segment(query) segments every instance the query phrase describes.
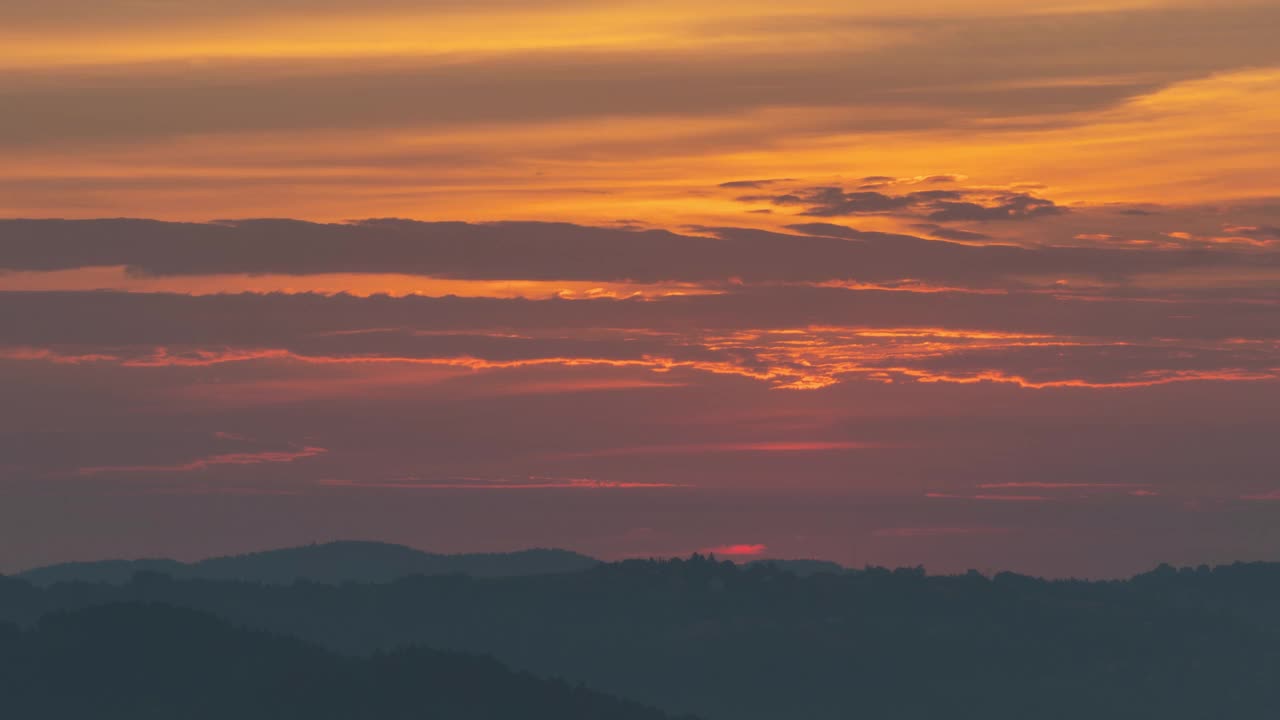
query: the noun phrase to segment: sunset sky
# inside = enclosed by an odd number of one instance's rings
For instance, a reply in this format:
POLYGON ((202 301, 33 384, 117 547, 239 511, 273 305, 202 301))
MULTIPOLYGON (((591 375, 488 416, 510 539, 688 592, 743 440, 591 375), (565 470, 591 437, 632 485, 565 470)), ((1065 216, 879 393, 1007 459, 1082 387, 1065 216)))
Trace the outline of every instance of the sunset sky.
POLYGON ((847 563, 1014 570, 1049 575, 1114 576, 1172 564, 1280 558, 1280 3, 1227 0, 897 0, 735 0, 0 0, 0 506, 0 573, 60 560, 155 556, 189 558, 339 538, 382 539, 445 553, 559 546, 609 559, 714 550, 737 557, 816 557, 847 563))

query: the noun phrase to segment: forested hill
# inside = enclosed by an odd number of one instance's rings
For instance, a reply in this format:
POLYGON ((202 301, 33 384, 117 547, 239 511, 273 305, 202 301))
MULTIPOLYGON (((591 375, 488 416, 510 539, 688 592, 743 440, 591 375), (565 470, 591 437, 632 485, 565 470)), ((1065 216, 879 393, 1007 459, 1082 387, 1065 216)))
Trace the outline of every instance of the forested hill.
POLYGON ((566 684, 512 671, 491 658, 419 649, 406 649, 364 658, 343 657, 298 640, 239 629, 208 614, 166 606, 132 604, 107 606, 46 616, 31 630, 0 626, 0 709, 5 717, 26 720, 347 720, 362 718, 388 720, 671 720, 657 710, 566 684))
POLYGON ((714 720, 846 720, 852 717, 918 718, 968 717, 996 720, 1031 718, 1274 718, 1280 690, 1280 565, 1259 563, 1181 570, 1166 567, 1122 582, 1046 581, 1012 574, 930 577, 917 569, 817 573, 802 577, 773 565, 742 567, 695 556, 692 560, 606 564, 579 573, 505 578, 413 577, 386 584, 297 584, 284 586, 174 579, 156 574, 140 575, 126 585, 59 584, 43 589, 19 580, 0 581, 0 615, 30 623, 47 611, 121 601, 157 601, 207 610, 245 625, 303 637, 343 652, 360 653, 410 643, 493 655, 516 668, 582 681, 594 689, 714 720))

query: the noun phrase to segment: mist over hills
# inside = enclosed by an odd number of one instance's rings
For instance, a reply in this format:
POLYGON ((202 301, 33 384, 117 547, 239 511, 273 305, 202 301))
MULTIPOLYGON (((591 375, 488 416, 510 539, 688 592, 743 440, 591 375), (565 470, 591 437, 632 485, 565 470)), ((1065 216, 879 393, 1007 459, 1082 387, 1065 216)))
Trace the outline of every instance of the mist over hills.
POLYGON ((28 631, 0 624, 0 707, 6 716, 28 720, 138 720, 168 718, 191 720, 350 720, 354 718, 480 720, 520 718, 555 720, 670 720, 663 712, 567 684, 512 671, 490 657, 408 648, 361 658, 337 655, 300 640, 237 628, 206 613, 162 605, 121 604, 47 615, 28 631))
POLYGON ((20 579, 0 579, 0 618, 28 625, 49 612, 120 602, 158 602, 208 611, 244 626, 300 637, 342 653, 359 656, 408 644, 491 655, 518 669, 582 682, 596 690, 715 720, 969 717, 995 720, 1034 718, 1270 718, 1280 699, 1280 564, 1254 563, 1208 568, 1161 569, 1123 581, 1048 581, 1007 573, 995 575, 928 576, 919 568, 857 570, 801 576, 773 563, 741 566, 698 556, 688 560, 611 562, 574 573, 514 577, 414 576, 383 584, 268 584, 176 578, 143 573, 124 584, 60 583, 41 588, 20 579))
POLYGON ((64 563, 27 570, 16 575, 39 585, 77 581, 87 582, 126 583, 138 572, 159 572, 175 578, 217 580, 235 580, 275 584, 304 580, 323 583, 361 582, 389 582, 406 576, 462 574, 478 577, 497 577, 574 572, 592 567, 601 561, 584 555, 561 549, 531 549, 504 553, 436 554, 392 543, 347 540, 245 554, 216 557, 189 563, 168 559, 115 560, 64 563))

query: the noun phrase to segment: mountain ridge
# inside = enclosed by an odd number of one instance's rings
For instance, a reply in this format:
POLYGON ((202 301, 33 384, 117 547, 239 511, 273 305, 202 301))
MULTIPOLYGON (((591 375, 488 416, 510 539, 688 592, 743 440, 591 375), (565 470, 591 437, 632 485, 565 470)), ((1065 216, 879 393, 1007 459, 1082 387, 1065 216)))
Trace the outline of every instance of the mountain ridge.
POLYGON ((335 584, 345 582, 390 582, 407 576, 463 574, 478 577, 509 577, 581 571, 598 565, 602 561, 570 550, 546 548, 535 548, 503 553, 469 553, 449 554, 431 553, 400 544, 359 540, 339 540, 233 555, 216 556, 188 563, 165 558, 115 559, 61 563, 33 568, 11 575, 41 586, 62 582, 91 582, 125 584, 138 572, 162 573, 178 579, 231 580, 284 584, 299 580, 335 584))
POLYGON ((211 612, 235 624, 298 637, 343 654, 362 656, 411 644, 488 655, 516 669, 571 679, 595 690, 714 720, 845 720, 853 716, 934 719, 962 706, 989 720, 1158 717, 1181 720, 1271 718, 1280 698, 1280 626, 1280 563, 1250 563, 1190 568, 1163 567, 1120 581, 1046 580, 1011 573, 928 576, 922 568, 876 568, 802 576, 770 564, 743 566, 696 555, 688 560, 634 560, 598 565, 584 572, 516 577, 416 576, 385 584, 269 584, 176 579, 159 574, 141 574, 125 585, 59 583, 42 589, 18 578, 0 578, 0 620, 28 626, 50 611, 79 609, 114 602, 157 602, 211 612))
MULTIPOLYGON (((272 584, 288 584, 299 580, 332 584, 347 582, 384 583, 415 575, 438 575, 461 574, 479 578, 513 577, 583 571, 607 562, 566 549, 537 547, 503 552, 479 553, 433 553, 402 544, 367 540, 337 540, 319 543, 216 556, 188 562, 165 558, 111 559, 56 563, 27 569, 10 575, 43 587, 60 582, 126 584, 138 573, 159 573, 178 579, 250 581, 272 584)), ((762 558, 736 562, 743 567, 772 566, 803 576, 820 573, 842 574, 851 570, 833 561, 811 559, 762 558)))

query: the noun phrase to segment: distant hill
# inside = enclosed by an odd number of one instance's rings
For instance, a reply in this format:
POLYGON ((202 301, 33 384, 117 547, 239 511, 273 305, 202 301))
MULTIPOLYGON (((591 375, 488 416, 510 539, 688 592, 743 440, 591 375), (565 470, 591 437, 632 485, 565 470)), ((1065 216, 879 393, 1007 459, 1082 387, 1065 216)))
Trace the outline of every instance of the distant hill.
POLYGON ((554 549, 533 549, 507 553, 445 555, 424 552, 403 545, 361 541, 340 541, 240 555, 211 558, 192 563, 164 559, 118 560, 66 563, 33 569, 16 575, 42 587, 59 582, 127 583, 137 572, 163 573, 180 579, 235 580, 273 584, 285 584, 300 580, 324 583, 361 582, 389 582, 406 576, 462 574, 477 577, 504 577, 575 572, 590 568, 600 563, 596 559, 569 551, 554 549))
POLYGON ((5 716, 25 720, 162 720, 351 720, 357 718, 467 720, 670 720, 658 710, 566 684, 515 672, 488 657, 408 648, 364 658, 343 657, 298 640, 235 628, 209 614, 162 605, 120 604, 45 616, 35 628, 21 632, 13 626, 0 626, 0 708, 5 716))
POLYGON ((1280 564, 1256 563, 1177 569, 1167 567, 1123 581, 1049 581, 1008 573, 929 577, 921 568, 873 568, 801 576, 767 563, 743 566, 696 556, 689 560, 633 561, 599 565, 583 572, 516 577, 414 576, 383 584, 272 584, 180 579, 143 573, 124 585, 58 584, 42 588, 21 580, 0 577, 0 619, 29 625, 48 612, 119 602, 158 602, 212 612, 236 624, 304 638, 334 651, 360 655, 410 644, 489 655, 514 668, 581 682, 595 690, 714 720, 847 720, 851 718, 1026 720, 1129 720, 1133 718, 1273 720, 1280 696, 1280 564))
POLYGON ((62 563, 30 570, 14 575, 41 586, 52 584, 58 582, 80 582, 120 584, 128 581, 138 572, 151 572, 171 575, 175 577, 185 577, 189 566, 178 561, 165 559, 141 559, 139 560, 112 560, 62 563))

